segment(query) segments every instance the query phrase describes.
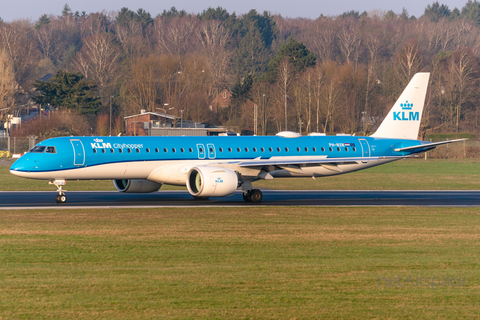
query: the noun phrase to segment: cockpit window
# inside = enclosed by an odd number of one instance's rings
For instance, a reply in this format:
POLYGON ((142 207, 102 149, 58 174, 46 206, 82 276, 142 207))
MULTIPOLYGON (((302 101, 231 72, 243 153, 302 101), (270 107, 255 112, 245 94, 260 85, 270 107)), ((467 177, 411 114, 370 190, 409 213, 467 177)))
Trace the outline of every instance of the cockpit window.
POLYGON ((44 146, 34 146, 36 147, 32 148, 30 152, 35 153, 42 153, 44 152, 46 147, 44 146))
POLYGON ((46 149, 46 153, 51 153, 55 154, 56 152, 56 148, 53 146, 48 146, 46 149))

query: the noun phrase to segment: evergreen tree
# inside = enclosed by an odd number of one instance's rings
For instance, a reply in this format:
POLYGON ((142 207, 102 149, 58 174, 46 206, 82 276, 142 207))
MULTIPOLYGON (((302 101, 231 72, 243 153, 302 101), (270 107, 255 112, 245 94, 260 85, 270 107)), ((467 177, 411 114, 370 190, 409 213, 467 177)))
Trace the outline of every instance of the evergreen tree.
POLYGON ((425 9, 424 14, 423 16, 427 18, 431 21, 434 22, 438 22, 439 19, 444 18, 444 17, 449 18, 451 12, 448 7, 449 6, 442 4, 441 6, 438 1, 437 1, 432 4, 433 5, 428 5, 425 9))
POLYGON ((47 15, 48 14, 43 14, 38 21, 35 27, 37 30, 41 28, 41 26, 46 25, 50 23, 50 21, 47 15))
POLYGON ((345 12, 343 13, 341 17, 344 18, 352 17, 356 19, 359 19, 360 17, 360 13, 358 11, 352 10, 351 11, 345 12))
POLYGON ((461 14, 462 17, 466 19, 474 21, 477 25, 480 25, 480 3, 475 0, 473 0, 475 1, 469 0, 462 9, 461 14))
POLYGON ((251 10, 241 21, 241 26, 240 33, 241 39, 239 44, 235 61, 235 66, 237 74, 260 73, 266 71, 271 54, 271 45, 277 34, 277 29, 273 18, 266 11, 260 16, 255 10, 251 10))
POLYGON ((135 12, 134 12, 130 10, 126 7, 122 7, 119 13, 117 14, 116 19, 116 23, 121 26, 123 27, 127 27, 129 26, 131 21, 134 20, 135 12))
POLYGON ((140 7, 135 15, 134 13, 133 19, 141 24, 143 31, 148 25, 153 24, 153 20, 150 14, 143 9, 141 8, 140 7))
POLYGON ((278 72, 278 68, 282 60, 287 57, 289 61, 293 66, 296 72, 304 71, 306 68, 314 66, 316 63, 316 57, 314 53, 309 51, 303 44, 290 37, 287 41, 279 50, 276 54, 270 61, 268 69, 267 80, 273 83, 278 72))
POLYGON ((67 4, 65 4, 62 11, 62 16, 68 16, 72 14, 72 11, 69 5, 67 4))
POLYGON ((33 97, 34 101, 39 104, 44 105, 48 104, 54 107, 69 109, 74 110, 79 114, 87 114, 96 113, 100 108, 100 99, 96 93, 96 87, 92 81, 85 80, 83 74, 72 72, 67 72, 59 70, 54 77, 47 81, 41 81, 37 80, 34 84, 34 86, 42 95, 37 97, 33 97))

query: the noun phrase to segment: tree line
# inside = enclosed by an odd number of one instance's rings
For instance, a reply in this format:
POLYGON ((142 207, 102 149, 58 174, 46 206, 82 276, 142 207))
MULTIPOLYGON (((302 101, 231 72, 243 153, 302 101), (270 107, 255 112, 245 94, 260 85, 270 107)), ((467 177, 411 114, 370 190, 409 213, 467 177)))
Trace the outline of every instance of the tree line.
POLYGON ((122 7, 119 12, 75 12, 66 4, 60 15, 43 15, 35 22, 20 19, 9 23, 0 20, 0 116, 16 110, 30 100, 88 115, 91 122, 108 112, 111 103, 117 118, 137 113, 142 109, 163 112, 168 104, 171 113, 179 115, 182 109, 184 118, 252 130, 254 126, 254 105, 258 105, 258 132, 271 133, 283 130, 351 133, 374 130, 414 74, 420 71, 432 72, 421 129, 421 136, 431 132, 478 132, 479 105, 480 97, 478 92, 480 41, 480 2, 469 0, 462 8, 450 10, 447 5, 435 2, 426 7, 421 17, 410 16, 405 8, 401 13, 373 11, 365 12, 350 11, 334 17, 320 15, 317 19, 289 18, 253 10, 238 16, 220 7, 207 9, 197 15, 173 8, 154 17, 142 9, 134 11, 122 7), (230 104, 217 110, 210 110, 210 101, 226 88, 232 93, 230 104), (45 82, 38 79, 49 73, 56 74, 50 81, 45 82))

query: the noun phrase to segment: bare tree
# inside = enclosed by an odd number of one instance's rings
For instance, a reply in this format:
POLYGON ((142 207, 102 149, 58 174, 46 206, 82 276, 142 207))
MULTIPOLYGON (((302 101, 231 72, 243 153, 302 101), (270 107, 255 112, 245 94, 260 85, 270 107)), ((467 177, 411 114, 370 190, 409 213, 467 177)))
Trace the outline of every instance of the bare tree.
POLYGON ((15 80, 13 62, 8 53, 3 49, 0 52, 0 124, 6 121, 7 115, 9 111, 15 102, 15 93, 18 88, 18 84, 15 80))

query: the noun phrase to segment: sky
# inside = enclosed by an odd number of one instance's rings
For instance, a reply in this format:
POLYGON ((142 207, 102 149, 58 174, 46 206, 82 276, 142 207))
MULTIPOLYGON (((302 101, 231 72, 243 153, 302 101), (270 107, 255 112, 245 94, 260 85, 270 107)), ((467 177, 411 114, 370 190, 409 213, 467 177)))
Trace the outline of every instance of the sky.
MULTIPOLYGON (((30 19, 33 23, 43 14, 49 14, 60 15, 63 8, 67 2, 73 11, 86 11, 87 13, 103 11, 109 12, 119 11, 123 6, 135 11, 141 7, 154 17, 164 10, 168 10, 174 5, 178 11, 183 9, 189 13, 198 13, 209 7, 223 7, 230 13, 234 12, 239 15, 255 9, 259 12, 268 11, 273 14, 280 14, 284 17, 297 18, 316 18, 321 15, 335 16, 347 11, 355 10, 360 12, 378 10, 386 11, 392 10, 396 13, 401 13, 404 6, 410 15, 421 16, 427 4, 432 4, 435 0, 407 0, 399 1, 377 0, 308 0, 285 1, 273 0, 193 0, 177 0, 173 1, 155 0, 45 0, 0 0, 0 16, 6 23, 18 19, 30 19)), ((439 0, 439 4, 445 4, 452 10, 456 7, 460 10, 468 0, 439 0)))

